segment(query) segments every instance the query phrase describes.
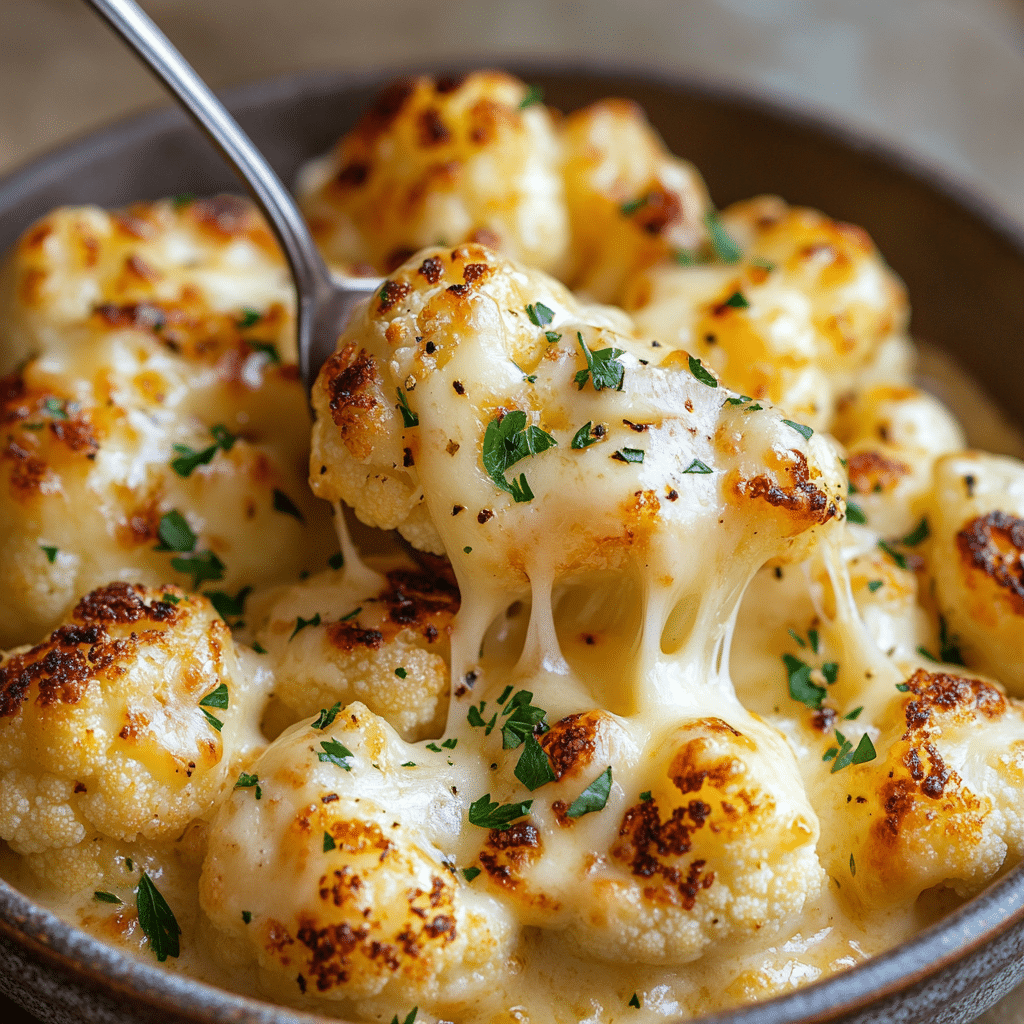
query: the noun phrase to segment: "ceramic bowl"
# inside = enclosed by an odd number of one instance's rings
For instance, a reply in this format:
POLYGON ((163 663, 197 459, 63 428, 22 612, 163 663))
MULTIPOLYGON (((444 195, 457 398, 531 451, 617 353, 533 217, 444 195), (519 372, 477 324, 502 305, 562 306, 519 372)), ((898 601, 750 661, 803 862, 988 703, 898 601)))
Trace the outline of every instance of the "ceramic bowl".
MULTIPOLYGON (((547 101, 566 110, 607 95, 627 95, 642 104, 672 150, 695 162, 719 205, 769 191, 865 227, 910 289, 914 335, 959 357, 1015 422, 1024 423, 1018 391, 1024 368, 1024 236, 959 187, 845 130, 758 100, 686 81, 659 79, 637 72, 538 64, 512 69, 544 87, 547 101)), ((943 921, 885 955, 787 995, 704 1019, 709 1024, 875 1024, 955 1024, 972 1019, 1024 979, 1024 869, 1018 867, 943 921)), ((298 1024, 316 1017, 228 993, 129 958, 83 934, 0 882, 0 990, 41 1019, 66 1024, 187 1024, 298 1024)), ((175 110, 164 110, 115 125, 47 156, 0 182, 0 251, 9 248, 23 229, 54 206, 84 202, 111 206, 185 192, 201 194, 238 188, 211 148, 175 110)), ((228 95, 229 106, 287 182, 303 161, 326 150, 356 118, 385 76, 306 75, 247 87, 228 95)))

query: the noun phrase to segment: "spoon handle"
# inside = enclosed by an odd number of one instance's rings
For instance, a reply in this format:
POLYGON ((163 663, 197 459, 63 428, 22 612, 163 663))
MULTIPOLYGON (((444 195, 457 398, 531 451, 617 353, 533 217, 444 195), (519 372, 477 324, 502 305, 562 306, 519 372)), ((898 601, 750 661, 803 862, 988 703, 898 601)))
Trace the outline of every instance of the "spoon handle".
POLYGON ((236 173, 268 220, 285 254, 297 287, 299 307, 297 311, 300 351, 311 326, 312 305, 333 291, 330 273, 316 248, 295 202, 278 177, 246 134, 205 83, 151 19, 131 0, 85 0, 123 39, 153 73, 173 94, 236 173))

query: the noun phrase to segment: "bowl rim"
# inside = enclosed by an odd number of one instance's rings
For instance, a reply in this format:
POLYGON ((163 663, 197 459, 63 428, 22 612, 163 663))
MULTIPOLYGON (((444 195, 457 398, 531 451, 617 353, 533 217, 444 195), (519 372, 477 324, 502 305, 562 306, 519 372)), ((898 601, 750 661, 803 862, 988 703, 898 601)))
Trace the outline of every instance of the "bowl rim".
MULTIPOLYGON (((836 143, 909 176, 938 197, 961 207, 1024 258, 1024 226, 988 198, 945 168, 871 136, 868 132, 820 109, 812 109, 774 94, 760 94, 714 79, 643 67, 636 62, 515 56, 502 58, 447 59, 440 63, 412 62, 352 72, 316 68, 262 79, 217 91, 230 110, 246 110, 283 100, 302 92, 315 94, 372 87, 399 76, 500 67, 527 79, 532 75, 592 76, 646 83, 757 113, 836 143)), ((709 1024, 819 1024, 840 1019, 912 989, 983 949, 1024 923, 1024 866, 1023 862, 1007 870, 966 903, 901 944, 845 970, 761 1001, 691 1019, 709 1024)), ((339 1019, 244 995, 134 957, 69 924, 0 877, 0 938, 99 994, 121 996, 159 1012, 182 1012, 199 1024, 228 1021, 262 1024, 311 1024, 339 1019)), ((0 176, 0 210, 16 208, 27 194, 64 177, 67 168, 109 148, 111 144, 130 145, 189 123, 180 109, 162 103, 106 123, 46 149, 0 176)))

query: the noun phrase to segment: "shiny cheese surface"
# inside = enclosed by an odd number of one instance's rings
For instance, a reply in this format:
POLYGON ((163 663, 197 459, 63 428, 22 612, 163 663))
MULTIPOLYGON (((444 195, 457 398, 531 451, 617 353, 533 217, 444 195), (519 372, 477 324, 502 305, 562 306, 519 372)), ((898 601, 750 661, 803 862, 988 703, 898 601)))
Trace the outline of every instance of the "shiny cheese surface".
POLYGON ((0 687, 0 871, 83 928, 147 959, 157 947, 138 893, 144 872, 167 900, 182 935, 166 966, 259 997, 347 1019, 499 1024, 678 1020, 765 998, 850 967, 920 931, 1019 860, 1024 852, 1024 719, 1019 701, 1024 470, 1018 460, 967 450, 963 429, 939 400, 913 386, 905 291, 861 228, 764 196, 715 212, 695 168, 668 152, 636 106, 611 99, 562 117, 511 76, 487 72, 398 82, 300 183, 306 211, 329 260, 390 275, 343 332, 314 389, 311 439, 293 366, 288 278, 260 220, 236 200, 165 201, 118 212, 58 210, 26 234, 4 272, 0 566, 8 581, 0 687), (209 552, 223 562, 222 578, 201 580, 171 562, 209 552), (344 505, 362 522, 363 559, 345 529, 344 505), (185 474, 172 461, 209 449, 185 474))

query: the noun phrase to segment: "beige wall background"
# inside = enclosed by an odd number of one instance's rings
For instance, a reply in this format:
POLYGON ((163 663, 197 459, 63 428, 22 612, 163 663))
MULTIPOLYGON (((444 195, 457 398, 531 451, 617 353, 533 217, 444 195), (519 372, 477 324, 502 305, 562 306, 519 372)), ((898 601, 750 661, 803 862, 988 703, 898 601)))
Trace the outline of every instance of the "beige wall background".
MULTIPOLYGON (((362 69, 485 55, 493 60, 503 55, 590 58, 703 77, 778 98, 804 110, 824 113, 911 154, 966 184, 1024 228, 1024 0, 486 0, 144 0, 143 5, 215 88, 315 67, 362 69)), ((0 175, 53 146, 124 115, 164 102, 162 92, 80 0, 0 0, 0 175)), ((1024 1024, 1024 990, 1018 990, 985 1016, 986 1024, 1024 1024)), ((0 997, 0 1021, 25 1024, 31 1019, 0 997)))

